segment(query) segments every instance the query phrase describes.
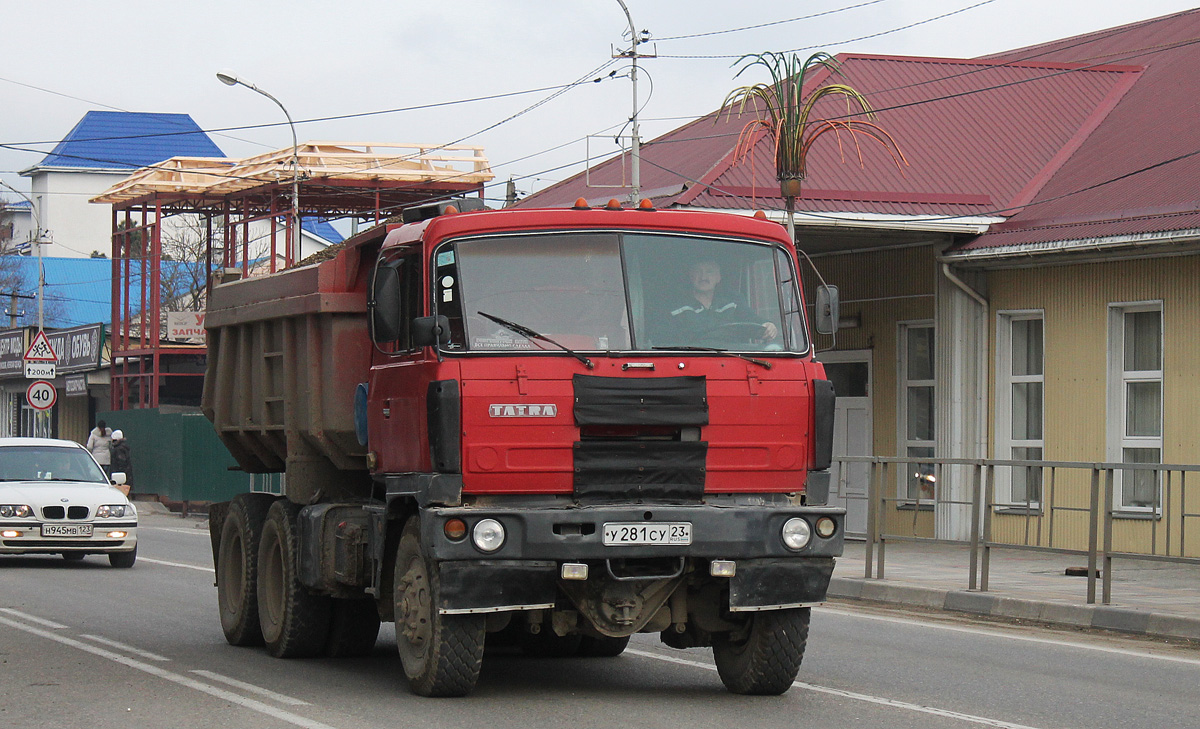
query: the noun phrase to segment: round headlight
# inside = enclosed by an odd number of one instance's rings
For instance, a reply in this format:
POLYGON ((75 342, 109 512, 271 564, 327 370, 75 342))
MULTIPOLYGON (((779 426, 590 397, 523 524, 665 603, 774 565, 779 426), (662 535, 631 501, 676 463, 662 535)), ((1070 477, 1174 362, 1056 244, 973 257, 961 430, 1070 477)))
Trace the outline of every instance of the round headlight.
POLYGON ((822 538, 829 538, 836 532, 836 524, 835 520, 829 517, 821 517, 816 523, 816 534, 822 538))
POLYGON ((812 531, 807 521, 802 518, 796 517, 788 520, 783 526, 781 533, 782 539, 786 547, 792 550, 801 550, 807 546, 811 538, 812 531))
POLYGON ((15 512, 15 507, 11 505, 0 505, 0 517, 8 518, 14 516, 15 512))
POLYGON ((472 533, 472 539, 475 546, 483 552, 494 552, 504 545, 505 538, 505 531, 503 526, 497 521, 493 519, 483 519, 474 526, 472 533))
POLYGON ((15 507, 15 511, 14 516, 19 517, 30 517, 33 513, 32 508, 28 505, 19 505, 15 507))

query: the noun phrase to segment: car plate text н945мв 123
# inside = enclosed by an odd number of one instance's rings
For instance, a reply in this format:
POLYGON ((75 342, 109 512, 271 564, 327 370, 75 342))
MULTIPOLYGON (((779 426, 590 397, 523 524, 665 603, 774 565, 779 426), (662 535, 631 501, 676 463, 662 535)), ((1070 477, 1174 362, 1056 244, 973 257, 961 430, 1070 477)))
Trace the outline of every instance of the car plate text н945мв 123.
POLYGON ((647 523, 632 522, 628 523, 604 523, 603 528, 603 544, 607 546, 640 545, 690 545, 692 540, 691 523, 647 523))
POLYGON ((93 527, 89 524, 74 525, 56 524, 43 524, 41 528, 42 537, 91 537, 93 527))

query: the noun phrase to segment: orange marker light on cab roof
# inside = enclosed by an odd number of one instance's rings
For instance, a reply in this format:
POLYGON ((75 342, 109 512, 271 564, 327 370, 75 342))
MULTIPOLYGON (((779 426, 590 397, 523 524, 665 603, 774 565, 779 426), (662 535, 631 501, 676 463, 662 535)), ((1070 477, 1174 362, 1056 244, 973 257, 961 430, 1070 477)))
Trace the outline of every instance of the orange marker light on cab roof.
POLYGON ((766 220, 767 216, 763 210, 758 210, 754 212, 753 216, 755 219, 766 220))
POLYGON ((610 210, 617 210, 621 209, 621 205, 620 201, 615 198, 609 200, 605 207, 610 210))
POLYGON ((455 214, 460 211, 454 206, 450 205, 445 208, 444 214, 455 214))
POLYGON ((574 209, 584 210, 589 209, 588 201, 580 196, 575 202, 574 209))
POLYGON ((638 208, 644 210, 654 210, 654 204, 650 199, 644 198, 639 201, 638 208))

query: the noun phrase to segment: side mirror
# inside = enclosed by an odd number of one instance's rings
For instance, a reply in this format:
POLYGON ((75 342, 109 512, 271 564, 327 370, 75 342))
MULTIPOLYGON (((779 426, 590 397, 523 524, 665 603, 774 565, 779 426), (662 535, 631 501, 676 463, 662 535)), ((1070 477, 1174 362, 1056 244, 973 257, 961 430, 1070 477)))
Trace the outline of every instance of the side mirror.
POLYGON ((371 338, 378 343, 393 341, 399 338, 400 332, 400 279, 398 269, 388 266, 378 266, 375 271, 368 308, 371 313, 371 338))
POLYGON ((429 346, 434 346, 449 339, 450 331, 450 323, 448 317, 444 315, 417 317, 413 321, 412 333, 413 345, 420 347, 429 346))
POLYGON ((837 286, 821 285, 816 288, 815 307, 815 320, 814 325, 818 334, 827 335, 835 334, 838 328, 839 320, 839 292, 837 286))
POLYGON ((111 483, 118 485, 124 485, 127 481, 127 476, 125 472, 113 472, 110 477, 111 483))

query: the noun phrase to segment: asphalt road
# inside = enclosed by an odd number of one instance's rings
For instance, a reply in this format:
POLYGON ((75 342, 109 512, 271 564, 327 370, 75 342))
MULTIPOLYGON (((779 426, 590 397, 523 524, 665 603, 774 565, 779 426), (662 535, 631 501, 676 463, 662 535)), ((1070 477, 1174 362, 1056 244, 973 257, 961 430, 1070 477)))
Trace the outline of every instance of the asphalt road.
POLYGON ((781 697, 742 697, 724 691, 707 650, 675 651, 659 644, 656 636, 637 636, 624 656, 613 659, 530 659, 515 655, 488 655, 476 693, 466 699, 423 699, 409 694, 396 654, 391 624, 384 624, 374 654, 366 659, 276 660, 259 650, 227 646, 219 629, 208 536, 197 520, 161 515, 143 515, 138 562, 132 570, 112 569, 102 556, 71 563, 56 557, 0 557, 0 725, 8 729, 85 726, 96 729, 151 727, 359 728, 409 726, 451 728, 618 727, 624 729, 766 727, 885 727, 889 729, 978 727, 1194 728, 1199 726, 1200 650, 1116 636, 1067 632, 834 604, 814 611, 809 647, 796 687, 781 697))

